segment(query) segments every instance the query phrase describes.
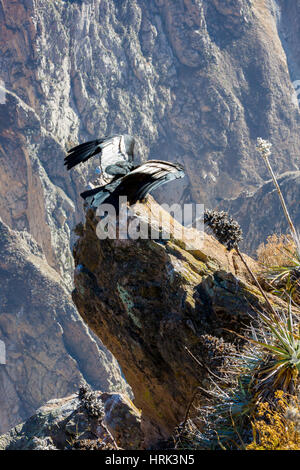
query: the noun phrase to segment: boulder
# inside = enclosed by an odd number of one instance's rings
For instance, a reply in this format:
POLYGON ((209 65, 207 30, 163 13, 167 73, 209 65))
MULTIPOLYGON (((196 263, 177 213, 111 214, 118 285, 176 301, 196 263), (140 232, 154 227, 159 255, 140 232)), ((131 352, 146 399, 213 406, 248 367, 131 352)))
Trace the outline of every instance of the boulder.
MULTIPOLYGON (((149 447, 169 438, 174 429, 184 418, 188 402, 197 386, 206 383, 208 367, 215 371, 218 345, 235 343, 237 338, 231 331, 241 332, 257 308, 261 308, 263 300, 235 251, 229 252, 213 238, 194 229, 185 229, 171 217, 170 239, 114 239, 99 239, 99 218, 92 209, 87 209, 85 224, 80 226, 79 237, 74 247, 75 271, 73 299, 82 318, 118 360, 126 379, 132 388, 135 397, 134 405, 142 411, 142 428, 145 435, 145 446, 149 447), (208 341, 207 337, 216 339, 208 341)), ((132 209, 133 215, 128 223, 141 222, 151 219, 149 230, 155 230, 161 235, 165 230, 168 215, 150 196, 145 203, 136 204, 132 209), (159 222, 160 209, 163 218, 159 222)), ((254 261, 246 257, 254 272, 258 267, 254 261)), ((226 346, 221 354, 226 356, 226 346)))
POLYGON ((88 401, 84 394, 82 398, 74 394, 65 398, 51 400, 37 410, 35 414, 26 421, 0 437, 0 450, 68 450, 72 449, 91 450, 108 450, 126 448, 130 449, 133 442, 135 450, 140 447, 142 441, 140 425, 140 413, 126 397, 121 394, 94 392, 88 391, 88 401), (121 421, 117 422, 116 410, 121 421))

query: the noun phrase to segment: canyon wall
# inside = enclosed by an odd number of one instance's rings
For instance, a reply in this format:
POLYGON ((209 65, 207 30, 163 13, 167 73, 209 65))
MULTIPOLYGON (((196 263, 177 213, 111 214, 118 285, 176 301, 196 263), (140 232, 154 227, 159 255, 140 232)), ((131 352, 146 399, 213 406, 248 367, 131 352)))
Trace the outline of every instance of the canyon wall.
MULTIPOLYGON (((257 136, 270 139, 274 150, 273 161, 276 172, 299 171, 299 104, 292 83, 300 78, 298 44, 300 17, 300 1, 232 0, 225 2, 218 0, 123 0, 0 0, 0 6, 0 215, 4 224, 14 231, 30 234, 41 250, 48 267, 56 272, 58 284, 67 291, 72 290, 73 262, 70 249, 76 238, 72 230, 83 217, 82 204, 78 194, 93 176, 94 161, 67 173, 62 165, 66 149, 77 143, 115 132, 127 132, 136 135, 138 159, 159 158, 183 163, 188 177, 156 195, 160 202, 195 202, 214 207, 229 199, 239 197, 242 191, 256 192, 269 176, 255 149, 257 136)), ((71 390, 66 381, 60 391, 45 392, 39 381, 39 397, 21 411, 21 405, 8 418, 4 403, 0 410, 1 430, 21 420, 43 401, 71 390)), ((252 218, 249 224, 258 244, 266 233, 255 225, 255 211, 248 211, 252 218)), ((85 335, 84 345, 88 359, 94 354, 94 342, 85 335)), ((21 395, 30 385, 20 377, 16 382, 21 395)), ((275 204, 267 222, 274 227, 278 209, 275 204)), ((8 350, 14 343, 12 329, 5 337, 8 350)), ((45 356, 43 364, 54 372, 55 366, 45 356)), ((3 306, 0 315, 16 315, 16 310, 5 311, 3 306)), ((5 383, 6 365, 2 367, 1 383, 5 383)), ((116 372, 115 381, 122 383, 120 372, 116 372)), ((279 229, 286 232, 286 225, 283 219, 279 229)), ((27 302, 28 315, 33 311, 27 302)), ((12 403, 16 392, 10 392, 12 403)), ((83 374, 78 365, 77 375, 83 374)))

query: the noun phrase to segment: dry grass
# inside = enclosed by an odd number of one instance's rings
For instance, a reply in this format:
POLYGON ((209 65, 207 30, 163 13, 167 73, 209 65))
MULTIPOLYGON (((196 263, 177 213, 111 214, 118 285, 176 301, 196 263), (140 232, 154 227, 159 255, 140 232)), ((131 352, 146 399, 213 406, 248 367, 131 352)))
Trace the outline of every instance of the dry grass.
POLYGON ((267 281, 274 289, 273 293, 288 301, 291 299, 296 306, 300 307, 300 252, 298 247, 290 235, 283 235, 279 236, 275 234, 267 238, 267 244, 261 244, 258 249, 257 252, 259 264, 262 266, 262 270, 260 274, 261 279, 267 281))
POLYGON ((300 404, 297 396, 289 396, 278 390, 275 394, 277 401, 276 409, 272 409, 268 403, 261 403, 258 407, 257 415, 253 423, 253 442, 247 446, 247 450, 300 450, 300 404))
POLYGON ((293 253, 296 248, 294 241, 290 235, 278 235, 274 234, 269 236, 266 243, 263 243, 258 247, 257 252, 258 262, 265 268, 276 266, 285 266, 290 264, 291 260, 291 252, 293 253))

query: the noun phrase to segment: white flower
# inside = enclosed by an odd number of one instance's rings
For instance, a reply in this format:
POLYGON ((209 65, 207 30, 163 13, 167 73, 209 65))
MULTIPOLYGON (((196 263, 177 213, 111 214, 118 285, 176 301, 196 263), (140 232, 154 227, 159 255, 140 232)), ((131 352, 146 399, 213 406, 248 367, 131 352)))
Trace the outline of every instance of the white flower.
POLYGON ((270 142, 259 137, 257 139, 257 144, 256 148, 263 158, 268 158, 271 154, 271 149, 272 145, 270 142))
POLYGON ((300 416, 298 407, 293 406, 289 406, 286 410, 285 414, 285 418, 293 422, 298 423, 300 422, 300 416))

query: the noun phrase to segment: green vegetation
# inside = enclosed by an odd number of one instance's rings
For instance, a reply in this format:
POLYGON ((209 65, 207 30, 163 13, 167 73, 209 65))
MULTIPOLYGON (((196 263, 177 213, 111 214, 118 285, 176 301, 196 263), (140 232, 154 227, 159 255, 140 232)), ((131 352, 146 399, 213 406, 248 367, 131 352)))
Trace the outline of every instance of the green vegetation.
POLYGON ((286 300, 291 297, 294 302, 299 305, 300 303, 300 254, 291 236, 290 235, 280 236, 274 235, 269 237, 266 244, 262 244, 258 249, 258 258, 263 270, 263 276, 270 284, 272 288, 272 292, 277 295, 286 300))
MULTIPOLYGON (((215 236, 228 250, 235 249, 266 301, 264 310, 258 311, 256 317, 250 319, 250 327, 245 327, 244 335, 237 335, 243 342, 237 352, 228 355, 226 370, 216 379, 216 374, 210 375, 210 386, 205 389, 198 387, 199 391, 210 396, 210 405, 200 405, 193 417, 188 417, 192 404, 189 404, 186 420, 174 436, 177 448, 269 450, 300 450, 300 411, 299 390, 300 352, 300 239, 289 214, 285 201, 269 160, 271 153, 271 144, 259 138, 257 142, 257 149, 264 160, 273 180, 281 205, 289 226, 290 234, 285 236, 274 235, 268 238, 267 243, 260 246, 257 253, 259 262, 262 268, 260 273, 253 273, 244 256, 240 253, 238 245, 242 237, 239 225, 224 212, 206 211, 205 222, 215 236), (282 299, 282 304, 273 305, 266 294, 267 289, 282 299)), ((192 399, 196 401, 196 393, 192 399)))

